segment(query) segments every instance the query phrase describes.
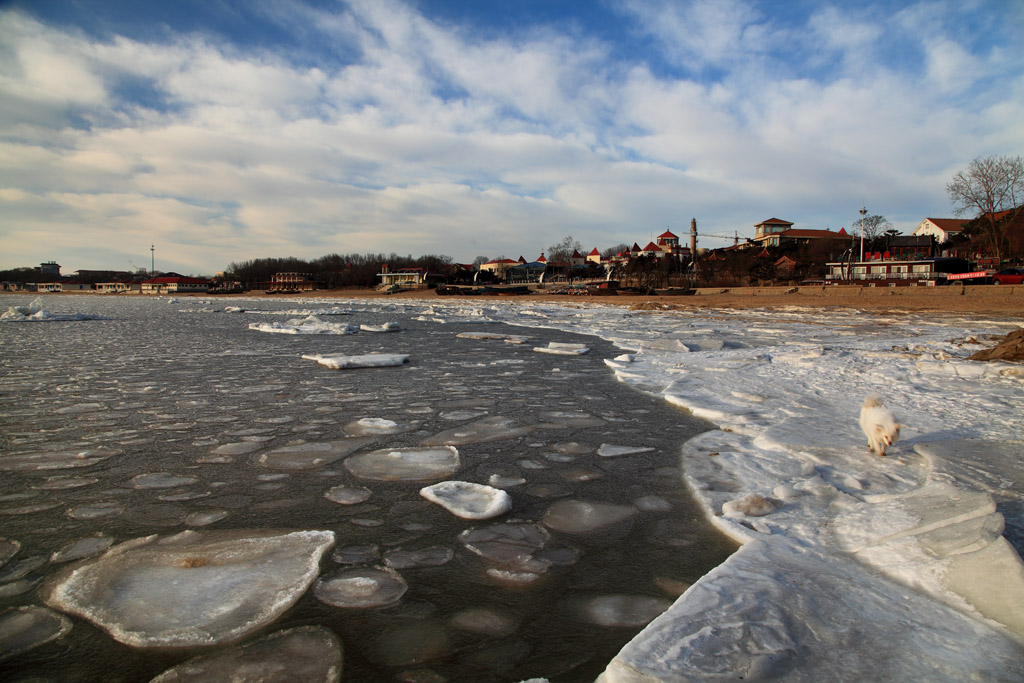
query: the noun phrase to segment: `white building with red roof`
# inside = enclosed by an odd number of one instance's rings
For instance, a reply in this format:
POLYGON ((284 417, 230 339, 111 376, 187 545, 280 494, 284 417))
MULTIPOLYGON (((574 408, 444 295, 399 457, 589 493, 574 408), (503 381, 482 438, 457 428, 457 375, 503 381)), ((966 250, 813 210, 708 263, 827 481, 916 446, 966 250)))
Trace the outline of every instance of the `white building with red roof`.
POLYGON ((931 236, 940 244, 946 242, 952 237, 961 233, 968 221, 957 219, 931 218, 925 218, 914 230, 911 234, 913 236, 931 236))

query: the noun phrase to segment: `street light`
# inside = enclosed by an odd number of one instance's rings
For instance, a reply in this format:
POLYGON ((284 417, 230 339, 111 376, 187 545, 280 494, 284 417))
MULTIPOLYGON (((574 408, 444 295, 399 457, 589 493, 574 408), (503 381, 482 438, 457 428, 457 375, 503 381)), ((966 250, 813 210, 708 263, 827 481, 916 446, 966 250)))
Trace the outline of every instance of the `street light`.
POLYGON ((861 238, 860 245, 860 261, 863 262, 864 258, 864 239, 865 219, 867 211, 863 204, 859 212, 861 216, 860 234, 861 238))

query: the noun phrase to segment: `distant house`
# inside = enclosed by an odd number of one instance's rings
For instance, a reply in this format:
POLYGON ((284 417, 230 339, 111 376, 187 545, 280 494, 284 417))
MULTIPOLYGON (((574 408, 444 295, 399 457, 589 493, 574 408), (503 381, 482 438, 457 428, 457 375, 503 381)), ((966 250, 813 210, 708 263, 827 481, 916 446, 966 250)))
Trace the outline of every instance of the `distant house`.
POLYGON ((378 276, 382 280, 377 289, 395 291, 406 289, 422 289, 428 287, 432 284, 436 285, 446 279, 443 275, 429 272, 425 268, 417 267, 400 268, 392 271, 388 264, 384 264, 378 276))
POLYGON ((596 264, 600 265, 602 261, 600 253, 596 247, 587 255, 587 262, 596 264))
POLYGON ((101 293, 123 293, 129 291, 130 287, 129 283, 119 282, 109 282, 105 283, 96 283, 94 286, 96 292, 101 293))
MULTIPOLYGON (((506 271, 518 265, 520 261, 509 259, 494 259, 479 266, 480 271, 487 271, 492 273, 497 280, 504 280, 506 271)), ((537 261, 545 261, 543 254, 537 261)))
POLYGON ((924 259, 934 256, 935 239, 929 235, 895 235, 886 237, 885 246, 887 258, 898 259, 924 259))
POLYGON ((205 279, 173 275, 175 276, 164 276, 152 278, 141 283, 141 294, 201 293, 209 292, 210 282, 205 279))
POLYGON ((25 291, 32 291, 42 293, 54 293, 63 291, 63 285, 59 282, 43 282, 39 283, 25 283, 25 291))
POLYGON ((911 234, 913 236, 931 236, 940 244, 944 243, 952 237, 961 233, 968 222, 960 219, 930 218, 925 218, 914 230, 911 234))

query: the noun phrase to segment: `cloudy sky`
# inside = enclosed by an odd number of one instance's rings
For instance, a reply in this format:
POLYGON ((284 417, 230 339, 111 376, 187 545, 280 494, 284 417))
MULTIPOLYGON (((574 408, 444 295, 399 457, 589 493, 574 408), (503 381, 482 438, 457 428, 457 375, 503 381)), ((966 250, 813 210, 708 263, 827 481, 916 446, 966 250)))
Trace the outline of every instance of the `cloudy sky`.
POLYGON ((234 262, 255 258, 355 253, 443 254, 467 263, 477 256, 533 257, 570 234, 588 250, 647 240, 669 228, 683 237, 696 217, 703 248, 732 243, 710 235, 753 236, 753 223, 776 216, 804 228, 839 228, 856 221, 861 204, 908 233, 924 218, 953 215, 944 184, 977 156, 1024 153, 1024 4, 1017 0, 840 1, 672 0, 175 0, 24 0, 0 3, 0 269, 57 260, 65 274, 80 269, 148 267, 154 244, 157 269, 210 275, 234 262))

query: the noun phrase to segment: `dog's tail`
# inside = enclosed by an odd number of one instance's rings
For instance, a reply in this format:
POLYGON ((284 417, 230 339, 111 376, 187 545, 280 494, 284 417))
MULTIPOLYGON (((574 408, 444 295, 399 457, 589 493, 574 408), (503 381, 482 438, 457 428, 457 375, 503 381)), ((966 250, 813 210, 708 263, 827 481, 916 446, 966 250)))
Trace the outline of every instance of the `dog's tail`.
POLYGON ((867 408, 880 407, 884 405, 882 397, 877 394, 869 394, 865 399, 863 406, 867 408))

